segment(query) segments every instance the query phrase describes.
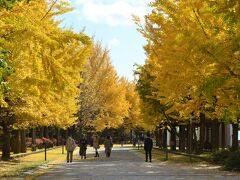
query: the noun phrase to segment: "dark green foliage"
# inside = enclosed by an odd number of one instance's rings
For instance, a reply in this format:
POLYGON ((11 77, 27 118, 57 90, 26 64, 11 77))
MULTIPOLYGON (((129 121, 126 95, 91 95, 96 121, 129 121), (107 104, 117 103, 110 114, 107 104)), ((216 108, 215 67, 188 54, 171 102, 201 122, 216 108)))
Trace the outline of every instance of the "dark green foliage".
POLYGON ((224 165, 226 169, 233 170, 240 170, 240 150, 235 151, 228 154, 230 155, 226 158, 224 165))
POLYGON ((227 150, 220 150, 212 153, 211 156, 212 161, 215 163, 223 165, 226 169, 231 170, 240 170, 240 150, 234 150, 231 149, 227 150))
POLYGON ((9 53, 8 51, 3 50, 1 51, 0 52, 0 69, 1 75, 0 80, 1 82, 6 80, 6 78, 12 74, 13 72, 14 74, 14 69, 9 66, 7 62, 7 60, 9 53))
POLYGON ((216 89, 222 87, 225 82, 230 78, 228 77, 209 77, 203 85, 199 88, 199 92, 200 94, 202 93, 208 95, 210 95, 211 96, 216 89))
POLYGON ((8 64, 7 60, 9 53, 8 51, 4 50, 0 50, 0 91, 4 92, 2 93, 7 93, 9 89, 7 82, 7 78, 12 74, 14 73, 14 69, 10 66, 8 64))
POLYGON ((231 152, 230 150, 218 150, 220 151, 216 151, 211 154, 211 158, 214 163, 224 164, 225 161, 228 157, 231 152))
POLYGON ((0 7, 2 7, 8 9, 12 8, 13 6, 16 2, 16 0, 0 0, 0 7))
POLYGON ((20 1, 24 1, 28 3, 31 1, 29 0, 0 0, 0 9, 1 7, 9 10, 10 9, 18 2, 20 1))

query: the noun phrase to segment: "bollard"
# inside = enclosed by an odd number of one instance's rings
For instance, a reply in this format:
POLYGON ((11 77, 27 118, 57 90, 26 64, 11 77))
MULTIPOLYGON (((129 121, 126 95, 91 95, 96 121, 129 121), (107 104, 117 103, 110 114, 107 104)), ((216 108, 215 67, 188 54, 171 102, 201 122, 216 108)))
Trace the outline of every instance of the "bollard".
POLYGON ((62 144, 62 154, 64 154, 64 144, 62 144))
POLYGON ((166 147, 165 152, 165 159, 167 162, 168 158, 168 149, 166 147))

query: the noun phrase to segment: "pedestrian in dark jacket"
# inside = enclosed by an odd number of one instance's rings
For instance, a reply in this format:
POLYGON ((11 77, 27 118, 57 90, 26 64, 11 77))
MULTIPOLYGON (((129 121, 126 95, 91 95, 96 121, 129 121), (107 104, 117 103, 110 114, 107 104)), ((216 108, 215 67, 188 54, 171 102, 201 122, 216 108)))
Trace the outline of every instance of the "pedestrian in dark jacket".
POLYGON ((86 159, 86 155, 87 145, 88 143, 85 136, 83 134, 83 136, 80 140, 79 145, 80 147, 79 154, 81 157, 82 160, 83 158, 86 159))
POLYGON ((113 146, 112 139, 110 135, 108 135, 104 142, 105 151, 106 157, 108 157, 109 158, 111 154, 111 151, 113 146))
POLYGON ((151 138, 150 137, 150 132, 149 134, 148 132, 147 137, 144 141, 144 147, 146 159, 146 162, 148 162, 148 158, 149 158, 149 162, 152 162, 152 152, 151 154, 153 146, 153 142, 151 138))

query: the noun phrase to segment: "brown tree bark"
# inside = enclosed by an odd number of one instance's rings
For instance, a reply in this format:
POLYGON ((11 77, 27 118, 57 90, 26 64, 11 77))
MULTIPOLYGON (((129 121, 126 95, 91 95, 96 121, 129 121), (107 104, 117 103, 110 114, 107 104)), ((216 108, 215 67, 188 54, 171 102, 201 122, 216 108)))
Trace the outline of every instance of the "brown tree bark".
POLYGON ((15 130, 14 133, 14 141, 13 150, 14 154, 17 154, 21 152, 21 141, 20 134, 20 130, 15 130))
POLYGON ((212 132, 211 138, 212 150, 214 150, 214 151, 219 149, 219 129, 220 123, 216 120, 215 119, 212 123, 212 130, 211 134, 212 132))
POLYGON ((173 128, 171 130, 170 143, 171 150, 175 151, 176 149, 176 128, 174 125, 173 128))
POLYGON ((163 148, 167 148, 167 130, 166 127, 163 131, 163 148))
POLYGON ((34 127, 32 130, 32 151, 36 151, 36 130, 34 127))
POLYGON ((61 145, 61 137, 60 128, 57 127, 57 146, 61 145))
POLYGON ((221 132, 222 134, 221 138, 222 136, 221 141, 221 148, 224 149, 225 149, 226 145, 226 136, 225 138, 226 134, 225 125, 224 123, 221 123, 221 132))
POLYGON ((69 131, 69 130, 68 128, 65 132, 65 140, 67 140, 70 134, 69 131))
POLYGON ((193 127, 192 123, 189 123, 188 126, 188 135, 187 140, 188 138, 187 143, 188 141, 187 146, 187 151, 190 155, 193 151, 193 127))
POLYGON ((159 147, 162 148, 163 148, 163 130, 161 129, 159 129, 159 147))
POLYGON ((21 153, 26 153, 27 149, 26 144, 26 131, 25 130, 21 130, 21 153))
POLYGON ((44 127, 40 127, 40 131, 39 138, 43 138, 44 136, 44 127))
POLYGON ((156 128, 156 130, 154 132, 156 139, 156 146, 159 146, 159 128, 156 128))
POLYGON ((11 156, 10 158, 10 129, 8 125, 4 123, 3 124, 2 128, 3 132, 3 141, 4 139, 2 150, 2 160, 10 160, 11 156))
POLYGON ((232 148, 234 149, 238 149, 239 145, 238 144, 238 134, 239 124, 232 124, 233 131, 232 138, 232 148))
POLYGON ((194 153, 198 153, 198 149, 197 136, 196 130, 196 126, 195 122, 192 126, 193 132, 193 151, 194 153))
POLYGON ((200 113, 200 137, 199 150, 198 148, 199 153, 202 153, 204 148, 205 133, 205 114, 204 113, 200 113))
POLYGON ((55 130, 53 127, 48 127, 49 134, 49 138, 52 139, 54 138, 55 130))
POLYGON ((49 128, 48 127, 44 127, 44 136, 45 138, 49 138, 49 128))
POLYGON ((179 150, 181 151, 185 151, 185 126, 184 125, 180 125, 179 128, 179 150))

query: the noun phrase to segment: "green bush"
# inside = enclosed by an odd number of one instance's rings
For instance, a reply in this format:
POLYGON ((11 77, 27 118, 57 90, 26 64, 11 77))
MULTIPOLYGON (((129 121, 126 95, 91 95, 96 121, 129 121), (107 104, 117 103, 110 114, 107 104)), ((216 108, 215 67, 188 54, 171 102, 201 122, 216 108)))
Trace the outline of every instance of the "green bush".
POLYGON ((232 170, 240 170, 240 150, 232 152, 231 152, 227 158, 226 159, 224 163, 225 168, 232 170))
POLYGON ((229 150, 218 150, 220 151, 216 151, 211 154, 211 159, 214 163, 223 164, 224 164, 226 160, 232 152, 229 150))
POLYGON ((211 160, 215 163, 223 165, 226 169, 231 170, 240 170, 240 150, 236 150, 231 149, 227 150, 220 150, 212 153, 211 156, 211 160))

